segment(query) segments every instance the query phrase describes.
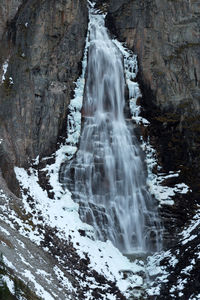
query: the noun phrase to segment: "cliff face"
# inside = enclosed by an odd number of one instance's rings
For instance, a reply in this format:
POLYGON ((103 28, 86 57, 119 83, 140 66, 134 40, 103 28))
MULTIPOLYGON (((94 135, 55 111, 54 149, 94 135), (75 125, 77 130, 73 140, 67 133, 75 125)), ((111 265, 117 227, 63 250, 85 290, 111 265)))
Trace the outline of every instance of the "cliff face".
POLYGON ((80 74, 80 63, 82 58, 87 27, 87 5, 86 1, 78 0, 57 1, 53 0, 39 1, 41 0, 29 0, 20 5, 22 1, 3 1, 0 5, 0 15, 4 17, 1 19, 0 46, 1 49, 0 62, 3 66, 7 60, 8 66, 6 74, 1 67, 1 77, 4 73, 4 80, 1 80, 0 89, 0 138, 2 141, 0 147, 0 163, 4 176, 10 184, 11 188, 14 183, 14 175, 11 176, 12 165, 26 166, 29 160, 39 155, 47 155, 55 149, 58 137, 65 125, 66 121, 66 112, 74 87, 74 82, 80 74))
POLYGON ((135 51, 138 56, 141 78, 146 87, 150 88, 154 96, 155 104, 163 109, 171 107, 176 110, 183 103, 196 111, 200 109, 200 37, 200 6, 199 1, 193 0, 190 1, 186 0, 156 0, 150 1, 110 0, 109 5, 108 24, 112 31, 131 48, 135 51))
POLYGON ((5 30, 6 30, 7 22, 10 22, 17 12, 17 11, 19 7, 22 3, 24 1, 20 0, 15 0, 17 1, 9 0, 2 0, 0 4, 0 39, 2 39, 2 36, 5 30))

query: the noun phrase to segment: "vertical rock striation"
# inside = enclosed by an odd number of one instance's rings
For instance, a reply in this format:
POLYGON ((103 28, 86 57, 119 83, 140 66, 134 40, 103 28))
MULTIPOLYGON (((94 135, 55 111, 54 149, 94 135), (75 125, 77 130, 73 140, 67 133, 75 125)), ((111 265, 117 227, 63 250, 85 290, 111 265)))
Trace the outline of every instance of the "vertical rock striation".
MULTIPOLYGON (((88 20, 87 13, 87 0, 77 0, 26 0, 20 5, 22 1, 3 1, 0 5, 0 15, 2 15, 0 31, 0 37, 2 36, 0 43, 1 48, 0 63, 2 64, 7 60, 8 66, 4 81, 0 83, 0 139, 3 140, 0 146, 0 163, 4 176, 10 184, 12 189, 13 182, 10 169, 13 165, 26 166, 29 160, 34 158, 38 155, 42 156, 52 152, 55 148, 58 137, 64 127, 66 120, 66 113, 70 98, 74 88, 74 82, 79 75, 81 70, 80 63, 82 59, 88 20), (19 8, 15 16, 15 10, 19 8)), ((3 69, 1 68, 0 75, 3 76, 3 69)))

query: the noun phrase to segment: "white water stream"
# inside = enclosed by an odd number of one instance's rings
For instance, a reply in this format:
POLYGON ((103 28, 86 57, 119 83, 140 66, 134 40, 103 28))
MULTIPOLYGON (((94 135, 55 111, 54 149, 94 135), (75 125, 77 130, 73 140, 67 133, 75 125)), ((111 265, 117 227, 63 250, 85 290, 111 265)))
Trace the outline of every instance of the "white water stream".
POLYGON ((154 202, 146 187, 146 180, 144 168, 141 157, 141 151, 134 133, 130 132, 124 116, 125 100, 125 85, 123 59, 122 54, 110 38, 104 24, 104 16, 93 12, 91 16, 91 23, 89 34, 90 45, 88 52, 88 60, 84 101, 82 113, 83 119, 83 126, 80 141, 79 149, 74 158, 67 164, 62 172, 62 180, 72 193, 74 198, 80 205, 80 215, 82 220, 90 224, 95 228, 98 238, 104 240, 109 239, 124 253, 132 253, 136 252, 143 253, 158 249, 160 245, 159 224, 157 213, 154 202))

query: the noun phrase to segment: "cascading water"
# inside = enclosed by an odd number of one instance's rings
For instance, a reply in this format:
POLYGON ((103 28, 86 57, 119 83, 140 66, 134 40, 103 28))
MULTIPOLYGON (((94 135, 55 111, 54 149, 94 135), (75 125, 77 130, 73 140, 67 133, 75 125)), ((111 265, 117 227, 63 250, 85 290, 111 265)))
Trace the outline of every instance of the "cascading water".
POLYGON ((141 158, 141 151, 136 138, 129 130, 124 116, 125 100, 125 84, 122 54, 110 38, 104 25, 104 16, 92 12, 89 33, 90 45, 88 51, 88 61, 84 101, 82 114, 83 118, 83 125, 79 149, 74 158, 64 168, 61 173, 61 180, 72 193, 74 198, 80 205, 80 215, 82 220, 92 225, 95 229, 98 237, 103 240, 110 239, 123 253, 148 252, 153 249, 158 250, 159 245, 158 220, 155 206, 146 186, 145 172, 141 158))

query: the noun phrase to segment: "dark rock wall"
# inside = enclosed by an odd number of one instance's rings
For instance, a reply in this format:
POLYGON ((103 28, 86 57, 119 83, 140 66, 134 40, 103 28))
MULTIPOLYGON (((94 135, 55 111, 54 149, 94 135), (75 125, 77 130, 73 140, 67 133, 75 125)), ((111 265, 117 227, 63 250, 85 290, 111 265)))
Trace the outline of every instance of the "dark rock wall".
POLYGON ((38 156, 47 155, 55 150, 56 142, 66 123, 66 111, 75 86, 74 83, 81 71, 81 62, 83 55, 88 20, 87 5, 87 0, 29 0, 25 1, 20 5, 22 1, 14 1, 1 1, 0 6, 0 15, 5 16, 1 21, 0 26, 2 38, 0 42, 0 65, 9 57, 9 64, 6 79, 0 86, 0 137, 3 141, 0 146, 0 164, 7 181, 11 181, 10 170, 13 165, 26 166, 29 160, 38 156), (11 76, 14 84, 10 81, 11 76), (8 4, 10 8, 6 10, 8 4))
POLYGON ((18 8, 19 8, 23 1, 24 0, 1 0, 0 5, 0 41, 2 38, 2 36, 6 28, 7 24, 7 22, 10 22, 17 12, 18 8))
POLYGON ((200 3, 196 0, 109 0, 109 13, 107 19, 110 29, 116 33, 119 38, 127 43, 128 47, 132 48, 138 55, 140 70, 143 82, 151 89, 155 97, 154 99, 157 106, 164 108, 172 107, 177 108, 182 103, 188 103, 192 109, 200 111, 200 3))

